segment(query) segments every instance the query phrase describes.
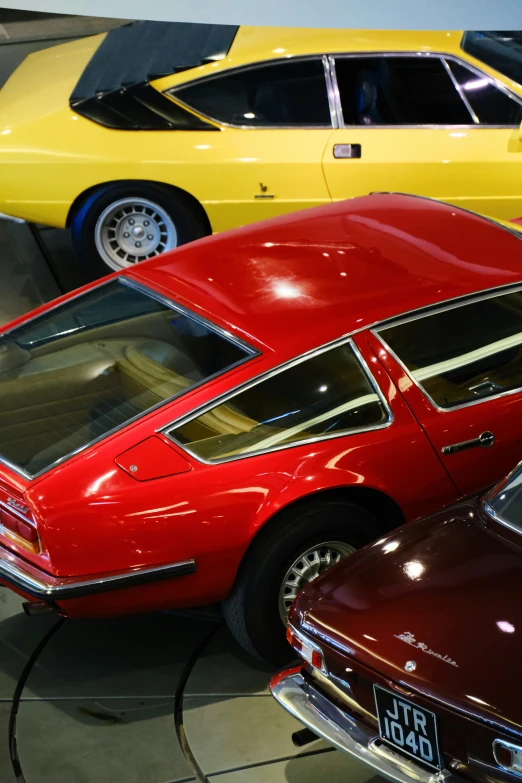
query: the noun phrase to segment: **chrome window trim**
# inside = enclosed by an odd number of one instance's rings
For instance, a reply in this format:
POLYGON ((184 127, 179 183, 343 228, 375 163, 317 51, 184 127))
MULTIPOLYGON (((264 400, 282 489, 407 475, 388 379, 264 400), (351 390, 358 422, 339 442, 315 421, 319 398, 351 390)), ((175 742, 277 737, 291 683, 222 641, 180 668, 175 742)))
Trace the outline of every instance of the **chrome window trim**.
MULTIPOLYGON (((473 63, 457 55, 440 51, 421 52, 413 50, 385 51, 343 52, 326 54, 320 52, 312 54, 269 59, 225 69, 218 73, 205 75, 199 78, 194 78, 163 91, 169 97, 185 108, 203 118, 221 126, 244 130, 277 130, 286 129, 290 130, 301 129, 318 130, 333 127, 334 129, 355 128, 368 130, 375 129, 421 129, 478 128, 499 129, 518 128, 518 125, 496 125, 474 122, 469 125, 451 125, 443 124, 421 125, 347 125, 344 121, 335 67, 335 60, 343 58, 392 57, 406 57, 414 59, 420 57, 441 59, 443 67, 447 68, 447 61, 456 62, 479 76, 488 80, 498 89, 522 105, 522 97, 511 90, 499 79, 482 70, 473 63), (179 98, 176 91, 194 84, 243 70, 247 70, 272 64, 278 64, 290 60, 295 61, 315 59, 323 59, 323 65, 325 56, 328 60, 333 93, 336 105, 337 125, 332 122, 332 126, 293 126, 283 125, 257 126, 239 125, 222 121, 201 112, 179 98)), ((330 103, 328 79, 325 74, 327 94, 330 103)), ((461 94, 465 106, 470 110, 467 102, 461 94)), ((452 83, 456 82, 451 72, 452 83)), ((475 113, 471 110, 472 119, 475 113)))
MULTIPOLYGON (((487 73, 468 61, 454 54, 438 51, 422 52, 411 50, 409 51, 391 51, 355 52, 331 54, 332 59, 379 57, 406 57, 414 59, 419 58, 437 58, 443 61, 443 67, 446 60, 456 62, 481 77, 486 79, 522 106, 522 97, 513 92, 497 78, 487 73)), ((495 129, 518 128, 520 125, 491 125, 473 122, 469 125, 449 125, 445 124, 425 125, 364 125, 345 125, 339 126, 344 128, 373 129, 417 129, 430 128, 435 129, 458 128, 482 128, 495 129)))
MULTIPOLYGON (((190 318, 208 329, 217 333, 225 339, 241 348, 251 355, 260 355, 260 351, 254 348, 243 340, 237 337, 230 332, 211 321, 180 304, 140 282, 130 278, 121 277, 121 282, 126 285, 139 291, 172 309, 190 318)), ((189 387, 194 389, 194 386, 189 387)))
POLYGON ((28 323, 77 298, 99 289, 113 282, 117 282, 139 291, 174 310, 193 319, 221 336, 246 351, 247 355, 242 359, 223 370, 215 373, 151 407, 73 451, 50 464, 45 468, 33 474, 16 465, 0 454, 0 462, 18 474, 30 481, 35 480, 65 462, 131 424, 135 423, 162 407, 169 404, 176 399, 198 388, 220 376, 242 365, 253 358, 260 356, 261 352, 220 327, 170 299, 139 282, 122 276, 118 276, 102 282, 100 285, 74 295, 71 299, 60 302, 39 315, 29 319, 18 327, 14 327, 0 336, 0 340, 4 335, 12 332, 28 323))
MULTIPOLYGON (((482 70, 473 63, 454 54, 446 54, 442 53, 438 55, 451 62, 456 62, 474 73, 478 76, 486 79, 498 89, 512 99, 522 105, 522 97, 510 89, 499 79, 482 70)), ((478 123, 485 127, 519 127, 519 125, 505 126, 507 125, 494 126, 490 126, 484 123, 478 123)))
POLYGON ((324 56, 325 69, 327 70, 328 90, 328 97, 332 104, 335 115, 335 119, 334 128, 344 128, 343 108, 341 105, 341 97, 339 94, 339 86, 337 83, 337 74, 335 70, 335 62, 334 58, 327 55, 324 56))
POLYGON ((489 493, 488 496, 482 502, 482 506, 484 510, 487 514, 489 516, 500 524, 514 532, 520 535, 522 532, 522 526, 518 526, 503 517, 495 511, 489 503, 490 495, 489 493))
POLYGON ((407 376, 429 402, 436 411, 443 413, 451 413, 458 410, 522 392, 522 386, 485 397, 446 408, 439 406, 421 385, 399 357, 389 346, 384 338, 378 333, 382 330, 425 318, 435 314, 466 306, 473 303, 503 296, 522 291, 522 284, 513 284, 507 287, 490 289, 480 294, 467 295, 460 297, 440 306, 433 305, 414 312, 410 315, 392 319, 370 328, 371 333, 377 338, 387 352, 391 355, 407 376))
POLYGON ((338 84, 336 71, 335 60, 330 54, 327 58, 332 88, 332 96, 336 107, 337 123, 337 128, 345 128, 344 119, 338 84))
POLYGON ((446 59, 447 58, 442 58, 441 61, 453 84, 462 101, 466 107, 472 119, 475 124, 480 124, 478 117, 472 108, 461 86, 454 75, 446 59))
POLYGON ((333 77, 330 59, 328 56, 324 55, 322 59, 324 69, 327 88, 328 101, 329 103, 332 126, 334 129, 339 127, 340 121, 339 123, 338 103, 336 99, 333 77))
POLYGON ((409 124, 397 125, 346 125, 339 129, 355 130, 358 129, 367 131, 380 130, 447 130, 464 130, 483 129, 496 130, 500 129, 505 130, 519 129, 518 125, 507 126, 503 125, 477 124, 471 123, 469 124, 456 124, 452 125, 444 124, 407 125, 409 124))
POLYGON ((492 518, 504 526, 518 534, 522 534, 522 524, 518 526, 501 516, 491 505, 497 495, 501 492, 508 488, 512 480, 522 470, 522 461, 520 461, 508 474, 505 478, 492 487, 482 500, 482 506, 485 512, 492 518))
MULTIPOLYGON (((444 59, 457 63, 479 77, 484 78, 494 87, 505 94, 520 105, 522 105, 522 98, 510 89, 499 80, 477 67, 473 64, 454 55, 449 55, 444 59)), ((478 124, 483 127, 492 128, 518 128, 520 125, 491 125, 487 123, 481 123, 477 116, 478 124)), ((451 72, 451 66, 449 69, 453 78, 454 78, 457 85, 458 83, 452 72, 451 72)), ((468 103, 467 98, 463 93, 462 98, 468 103)), ((474 116, 476 116, 474 111, 470 108, 474 116)))
POLYGON ((252 457, 305 445, 387 428, 394 422, 394 416, 390 405, 353 339, 354 332, 323 345, 273 368, 224 393, 158 430, 186 453, 199 463, 207 465, 214 465, 231 462, 252 457), (239 394, 288 369, 345 344, 349 344, 361 369, 375 392, 386 416, 386 420, 380 424, 355 428, 339 433, 325 434, 263 449, 249 451, 243 454, 211 460, 207 460, 194 453, 184 444, 180 443, 170 431, 178 428, 234 398, 239 394))
POLYGON ((198 109, 180 98, 177 92, 186 87, 225 77, 234 73, 257 69, 272 65, 278 65, 288 62, 295 62, 316 60, 323 65, 325 91, 331 113, 330 97, 328 91, 328 81, 324 63, 325 54, 321 53, 302 55, 264 60, 253 63, 228 68, 218 73, 213 73, 187 81, 164 90, 164 94, 184 108, 217 125, 227 128, 243 130, 320 130, 336 128, 332 120, 330 124, 318 125, 243 125, 224 121, 202 112, 198 109))

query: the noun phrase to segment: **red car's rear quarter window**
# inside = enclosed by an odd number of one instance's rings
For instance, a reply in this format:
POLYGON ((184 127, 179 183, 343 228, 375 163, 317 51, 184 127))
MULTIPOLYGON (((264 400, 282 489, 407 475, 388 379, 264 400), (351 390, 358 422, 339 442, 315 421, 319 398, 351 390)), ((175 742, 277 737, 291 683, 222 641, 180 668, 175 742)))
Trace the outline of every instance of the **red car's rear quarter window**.
POLYGON ((363 368, 351 343, 345 343, 306 358, 262 379, 259 383, 249 386, 221 404, 184 423, 175 426, 167 433, 197 458, 207 461, 229 459, 338 435, 386 426, 391 420, 391 414, 382 393, 363 368))

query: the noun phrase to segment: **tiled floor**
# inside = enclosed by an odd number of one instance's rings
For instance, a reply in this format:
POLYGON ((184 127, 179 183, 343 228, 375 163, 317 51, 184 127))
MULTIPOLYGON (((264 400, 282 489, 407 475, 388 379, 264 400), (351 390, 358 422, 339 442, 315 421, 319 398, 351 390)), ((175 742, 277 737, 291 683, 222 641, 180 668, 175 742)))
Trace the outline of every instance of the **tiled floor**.
MULTIPOLYGON (((178 683, 194 651, 216 628, 217 614, 192 612, 152 615, 104 621, 67 621, 42 652, 23 690, 17 722, 18 751, 26 783, 178 783, 196 779, 178 743, 174 720, 174 706, 178 683)), ((210 783, 361 783, 374 779, 372 773, 318 741, 298 751, 291 742, 291 734, 300 726, 274 702, 267 690, 270 671, 247 660, 221 625, 194 664, 185 686, 182 707, 183 730, 192 754, 210 783)), ((0 324, 88 280, 90 272, 76 265, 67 232, 44 229, 39 235, 52 260, 51 272, 29 227, 0 221, 0 324)), ((27 617, 22 611, 20 598, 0 587, 0 783, 15 783, 8 747, 8 724, 14 687, 32 651, 56 620, 54 616, 27 617)), ((25 20, 15 14, 0 27, 0 84, 26 53, 44 45, 54 26, 48 20, 25 20), (5 32, 10 36, 8 46, 2 38, 5 32)), ((101 29, 98 21, 66 18, 53 28, 68 37, 101 29)))
MULTIPOLYGON (((167 613, 105 621, 67 621, 40 655, 23 692, 17 722, 18 751, 26 783, 177 783, 197 779, 179 747, 174 724, 174 701, 180 675, 196 647, 215 629, 217 621, 196 613, 167 613)), ((266 689, 270 670, 248 664, 222 625, 196 662, 186 684, 183 699, 183 726, 189 747, 208 780, 229 783, 309 783, 327 780, 331 783, 362 783, 373 778, 371 773, 319 741, 297 751, 290 736, 300 725, 279 708, 266 689)), ((27 617, 21 610, 21 600, 5 588, 0 591, 0 783, 15 783, 8 751, 7 732, 12 693, 31 651, 56 620, 54 616, 27 617)))

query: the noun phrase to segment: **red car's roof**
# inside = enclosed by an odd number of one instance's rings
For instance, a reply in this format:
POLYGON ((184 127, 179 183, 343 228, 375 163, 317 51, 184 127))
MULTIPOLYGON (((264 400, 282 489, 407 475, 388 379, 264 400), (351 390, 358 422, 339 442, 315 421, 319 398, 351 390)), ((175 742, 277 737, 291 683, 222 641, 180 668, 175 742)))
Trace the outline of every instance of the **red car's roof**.
POLYGON ((522 244, 519 238, 501 226, 479 216, 433 200, 397 194, 374 194, 314 209, 310 209, 215 236, 170 252, 133 270, 130 274, 157 288, 252 343, 262 344, 284 357, 295 355, 362 327, 424 306, 522 280, 522 244))

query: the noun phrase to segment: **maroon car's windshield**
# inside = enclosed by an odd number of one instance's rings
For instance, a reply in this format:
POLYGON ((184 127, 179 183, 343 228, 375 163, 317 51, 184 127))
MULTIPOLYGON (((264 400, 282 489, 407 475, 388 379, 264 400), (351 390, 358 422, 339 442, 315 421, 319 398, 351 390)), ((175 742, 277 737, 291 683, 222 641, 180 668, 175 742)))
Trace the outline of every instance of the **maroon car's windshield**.
POLYGON ((0 459, 26 474, 33 476, 147 411, 222 372, 251 356, 254 351, 200 318, 146 289, 120 278, 99 286, 0 336, 0 459))
POLYGON ((517 527, 522 531, 522 462, 510 476, 495 489, 491 494, 489 498, 489 505, 496 514, 511 525, 517 527))

